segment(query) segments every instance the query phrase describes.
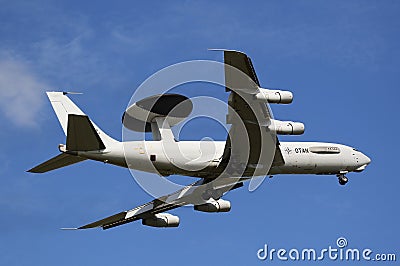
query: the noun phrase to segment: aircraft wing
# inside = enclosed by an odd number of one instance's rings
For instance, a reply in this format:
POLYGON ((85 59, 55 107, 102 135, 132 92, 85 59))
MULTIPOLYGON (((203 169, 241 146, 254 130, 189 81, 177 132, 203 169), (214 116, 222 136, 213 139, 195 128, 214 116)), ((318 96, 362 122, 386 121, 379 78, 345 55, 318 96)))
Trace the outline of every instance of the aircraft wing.
POLYGON ((121 225, 148 217, 172 209, 182 206, 186 205, 183 200, 179 202, 182 205, 176 205, 172 203, 163 202, 161 199, 157 199, 142 205, 130 210, 124 211, 108 217, 100 220, 80 227, 75 229, 85 229, 101 227, 105 230, 121 225))
POLYGON ((244 176, 265 176, 268 172, 271 164, 278 165, 283 163, 283 159, 279 147, 279 142, 275 133, 270 131, 268 127, 271 124, 272 116, 268 105, 264 102, 257 101, 254 96, 259 90, 260 85, 257 76, 250 58, 244 53, 236 51, 224 51, 225 77, 226 90, 230 92, 228 103, 229 105, 227 123, 232 125, 227 139, 223 156, 222 162, 236 164, 231 166, 236 169, 239 164, 244 176), (249 139, 246 146, 246 139, 249 139), (244 150, 245 145, 248 149, 244 150))
POLYGON ((219 178, 219 179, 211 181, 210 180, 202 179, 175 192, 158 198, 152 201, 139 206, 130 210, 124 211, 100 220, 77 228, 69 228, 72 229, 85 229, 101 227, 105 230, 134 221, 153 217, 156 214, 163 212, 186 205, 198 205, 206 202, 203 198, 204 193, 211 190, 221 196, 228 191, 242 186, 243 184, 235 178, 219 178))
POLYGON ((236 72, 235 74, 235 69, 239 70, 244 73, 248 77, 256 84, 254 85, 260 86, 260 84, 251 60, 245 53, 238 51, 228 50, 224 50, 224 62, 226 65, 234 67, 236 69, 225 67, 225 76, 227 87, 238 87, 237 80, 238 78, 236 72))

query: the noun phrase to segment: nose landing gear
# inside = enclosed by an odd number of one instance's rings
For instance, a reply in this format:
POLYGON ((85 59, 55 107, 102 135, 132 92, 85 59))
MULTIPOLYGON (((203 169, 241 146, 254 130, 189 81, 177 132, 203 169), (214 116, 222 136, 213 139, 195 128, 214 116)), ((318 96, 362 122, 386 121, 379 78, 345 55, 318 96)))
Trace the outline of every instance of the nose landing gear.
POLYGON ((343 174, 339 174, 337 175, 338 179, 340 185, 344 185, 348 182, 348 178, 343 174))

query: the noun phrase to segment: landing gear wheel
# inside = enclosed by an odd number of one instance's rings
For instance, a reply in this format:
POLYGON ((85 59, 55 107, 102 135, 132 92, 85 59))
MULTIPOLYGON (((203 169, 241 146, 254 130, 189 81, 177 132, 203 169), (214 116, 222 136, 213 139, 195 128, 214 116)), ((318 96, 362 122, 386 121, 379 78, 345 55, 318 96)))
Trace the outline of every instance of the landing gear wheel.
POLYGON ((345 185, 348 181, 348 178, 346 176, 342 175, 338 175, 339 184, 341 185, 345 185))
POLYGON ((208 199, 213 198, 215 200, 217 200, 221 198, 223 194, 222 191, 218 190, 211 189, 207 189, 201 196, 202 196, 203 200, 210 200, 208 199))

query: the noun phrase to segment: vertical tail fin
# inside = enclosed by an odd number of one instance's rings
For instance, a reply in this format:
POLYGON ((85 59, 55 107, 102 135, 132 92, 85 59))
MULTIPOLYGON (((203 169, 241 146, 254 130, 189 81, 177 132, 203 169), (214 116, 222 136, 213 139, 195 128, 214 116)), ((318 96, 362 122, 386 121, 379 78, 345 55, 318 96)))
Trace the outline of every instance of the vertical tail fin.
POLYGON ((84 115, 69 114, 68 117, 67 135, 66 142, 66 151, 87 151, 104 150, 106 147, 104 143, 98 133, 89 119, 88 116, 84 115))
POLYGON ((88 142, 94 143, 97 138, 98 149, 106 147, 109 144, 117 142, 117 141, 106 134, 89 119, 85 113, 66 96, 69 93, 61 92, 47 92, 47 95, 50 101, 64 132, 67 137, 67 149, 71 150, 90 150, 92 145, 84 144, 88 142), (69 141, 70 145, 68 145, 69 141))
POLYGON ((97 151, 107 149, 107 146, 112 144, 118 142, 106 134, 91 121, 66 95, 68 93, 58 92, 47 92, 48 97, 66 136, 66 147, 62 144, 58 147, 62 153, 39 165, 27 171, 29 172, 36 173, 43 173, 60 168, 86 160, 85 158, 78 156, 78 152, 83 151, 97 151))

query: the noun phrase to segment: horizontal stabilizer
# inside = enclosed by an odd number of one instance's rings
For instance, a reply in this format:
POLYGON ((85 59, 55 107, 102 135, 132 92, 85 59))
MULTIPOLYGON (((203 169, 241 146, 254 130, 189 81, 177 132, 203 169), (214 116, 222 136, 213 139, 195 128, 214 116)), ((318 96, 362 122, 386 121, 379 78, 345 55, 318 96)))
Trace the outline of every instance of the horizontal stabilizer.
POLYGON ((87 159, 76 156, 64 153, 61 154, 29 170, 28 171, 28 172, 37 173, 42 173, 57 169, 63 167, 80 162, 85 160, 87 159))
POLYGON ((89 119, 88 116, 84 115, 69 114, 68 119, 67 134, 66 147, 68 151, 85 151, 102 150, 106 148, 98 133, 89 119))

